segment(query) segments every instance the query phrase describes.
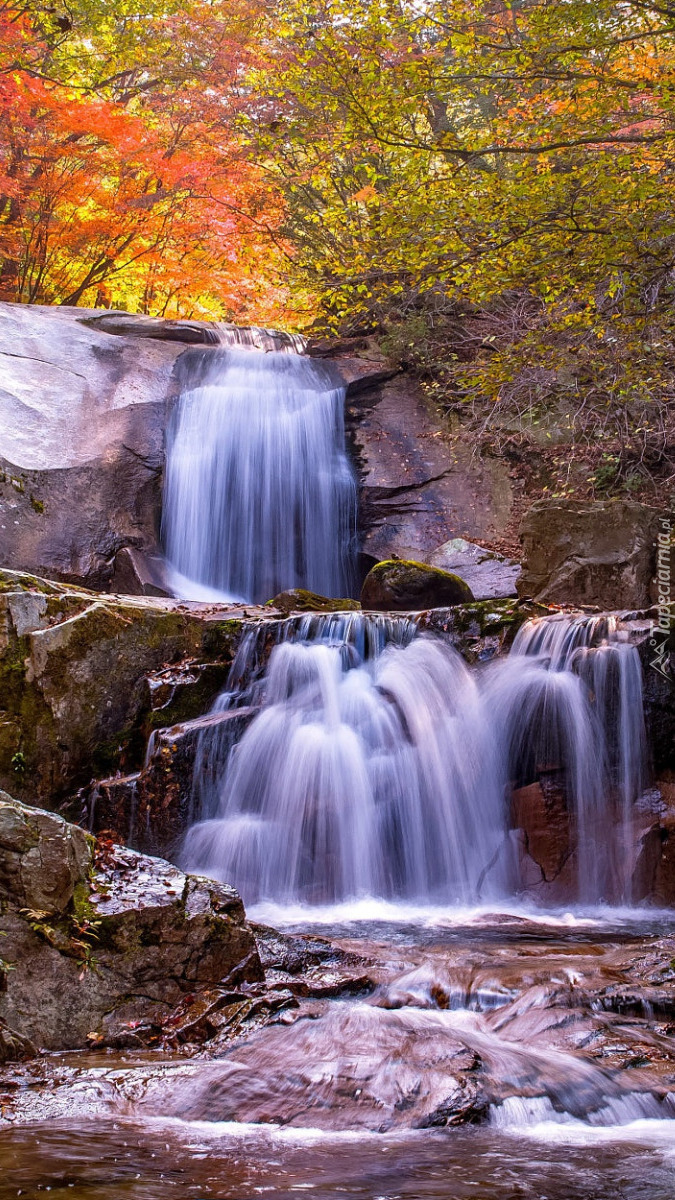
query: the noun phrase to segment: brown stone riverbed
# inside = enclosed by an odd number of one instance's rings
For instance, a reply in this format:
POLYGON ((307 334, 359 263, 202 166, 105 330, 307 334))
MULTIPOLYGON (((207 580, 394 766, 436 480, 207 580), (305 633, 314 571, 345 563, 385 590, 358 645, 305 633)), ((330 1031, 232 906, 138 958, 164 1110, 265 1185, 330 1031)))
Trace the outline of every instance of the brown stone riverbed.
MULTIPOLYGON (((0 1200, 55 1193, 85 1200, 159 1200, 163 1197, 282 1200, 299 1195, 364 1200, 675 1200, 675 914, 653 913, 537 916, 512 913, 399 913, 334 912, 318 926, 315 913, 298 914, 297 931, 330 934, 350 965, 293 985, 298 1003, 214 1053, 190 1045, 179 1051, 105 1051, 46 1055, 29 1063, 6 1066, 0 1076, 0 1200)), ((288 987, 283 971, 269 971, 269 987, 288 987)))

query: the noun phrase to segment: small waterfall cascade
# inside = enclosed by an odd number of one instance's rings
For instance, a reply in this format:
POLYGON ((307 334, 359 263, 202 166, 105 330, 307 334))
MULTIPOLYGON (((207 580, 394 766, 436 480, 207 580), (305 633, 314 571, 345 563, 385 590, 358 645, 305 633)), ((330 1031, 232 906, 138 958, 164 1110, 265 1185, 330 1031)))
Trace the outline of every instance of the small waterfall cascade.
POLYGON ((634 804, 648 784, 648 760, 642 696, 643 682, 639 654, 614 616, 568 616, 563 614, 527 622, 519 631, 507 660, 488 682, 486 697, 494 714, 495 729, 509 784, 518 788, 544 778, 555 782, 565 792, 575 827, 578 899, 629 902, 634 804))
POLYGON ((511 793, 552 779, 569 811, 578 901, 629 902, 632 865, 630 836, 635 802, 648 783, 640 659, 615 618, 558 615, 530 621, 521 628, 507 657, 472 672, 452 646, 418 631, 413 618, 339 613, 276 621, 275 644, 269 654, 269 631, 264 625, 243 640, 226 689, 217 703, 221 710, 244 703, 260 708, 238 744, 217 765, 205 773, 197 757, 195 780, 204 819, 187 831, 184 866, 236 884, 246 901, 329 903, 366 896, 426 903, 466 903, 496 899, 519 891, 517 856, 509 833, 511 793))
POLYGON ((389 645, 369 659, 361 660, 353 643, 285 641, 273 649, 266 678, 264 705, 232 754, 222 787, 219 816, 191 828, 183 851, 186 866, 235 882, 248 904, 262 898, 325 904, 365 895, 411 900, 468 902, 481 884, 486 894, 503 895, 507 882, 498 850, 506 835, 497 773, 486 728, 480 718, 480 694, 475 680, 456 651, 427 637, 410 639, 409 623, 401 622, 402 643, 389 645))
POLYGON ((328 596, 349 596, 354 588, 354 561, 356 530, 356 485, 344 444, 344 392, 323 365, 299 354, 234 348, 209 352, 207 364, 201 359, 198 379, 181 393, 168 433, 163 520, 163 539, 176 593, 191 599, 232 599, 261 603, 289 588, 302 587, 328 596))
POLYGON ((304 354, 307 346, 306 340, 302 335, 285 333, 277 330, 254 326, 244 327, 225 322, 216 322, 213 327, 214 341, 221 346, 244 347, 263 351, 267 353, 274 352, 297 354, 304 354))
MULTIPOLYGON (((266 700, 268 659, 278 646, 295 643, 302 645, 321 643, 337 648, 345 670, 375 658, 388 645, 405 646, 418 634, 415 622, 407 617, 384 614, 362 614, 356 610, 323 614, 311 613, 260 623, 247 630, 237 647, 225 687, 211 708, 214 714, 240 709, 259 708, 266 700)), ((221 725, 202 730, 197 745, 190 810, 195 818, 203 819, 217 816, 220 809, 222 791, 226 778, 232 744, 221 725)))

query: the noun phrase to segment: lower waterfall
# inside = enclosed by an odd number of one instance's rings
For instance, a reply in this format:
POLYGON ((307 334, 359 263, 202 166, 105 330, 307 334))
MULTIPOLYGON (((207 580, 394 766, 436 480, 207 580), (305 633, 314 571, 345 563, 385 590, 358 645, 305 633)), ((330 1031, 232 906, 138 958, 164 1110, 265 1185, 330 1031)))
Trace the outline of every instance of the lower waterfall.
MULTIPOLYGON (((640 660, 613 618, 553 616, 529 622, 521 629, 507 658, 472 671, 452 647, 428 635, 417 636, 413 621, 351 615, 305 618, 284 630, 286 639, 273 649, 266 673, 252 686, 261 710, 209 783, 210 794, 202 810, 211 817, 194 825, 185 839, 184 866, 235 884, 248 904, 261 899, 322 904, 366 896, 431 903, 472 903, 515 894, 522 887, 517 849, 511 834, 510 798, 516 789, 554 781, 569 810, 576 898, 586 902, 630 902, 630 835, 633 804, 646 785, 647 771, 640 660), (372 620, 380 636, 365 633, 372 620)), ((241 662, 236 666, 239 694, 251 703, 251 683, 241 662)), ((223 695, 219 707, 239 702, 236 687, 223 695)))

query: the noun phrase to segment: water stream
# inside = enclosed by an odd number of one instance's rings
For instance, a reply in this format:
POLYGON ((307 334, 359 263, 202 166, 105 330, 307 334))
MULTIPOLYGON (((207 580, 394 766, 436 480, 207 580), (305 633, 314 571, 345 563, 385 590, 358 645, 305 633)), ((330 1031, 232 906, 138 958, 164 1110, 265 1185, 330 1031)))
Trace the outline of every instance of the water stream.
MULTIPOLYGON (((375 905, 357 921, 336 910, 302 911, 299 937, 330 930, 351 975, 371 981, 331 999, 326 989, 336 970, 306 975, 311 994, 272 1023, 210 1056, 158 1053, 62 1054, 14 1071, 14 1089, 2 1094, 0 1200, 60 1190, 81 1200, 155 1200, 176 1194, 187 1199, 250 1200, 260 1195, 285 1200, 306 1192, 322 1200, 592 1200, 671 1200, 675 1194, 675 1080, 672 1038, 675 923, 671 914, 638 915, 619 910, 583 915, 476 910, 417 913, 391 906, 386 921, 375 905)), ((284 987, 283 972, 270 970, 268 982, 284 987)))
POLYGON ((332 903, 366 896, 431 903, 470 903, 514 896, 524 883, 511 828, 510 797, 515 788, 554 783, 570 816, 572 899, 587 902, 630 902, 634 867, 633 806, 648 782, 640 658, 613 618, 555 616, 530 622, 521 629, 507 659, 472 672, 452 646, 418 632, 413 620, 347 614, 285 624, 264 675, 255 635, 245 647, 218 707, 236 704, 240 695, 262 707, 237 746, 203 779, 199 757, 195 786, 201 793, 201 813, 211 818, 194 825, 185 841, 184 864, 190 869, 236 883, 247 904, 263 899, 284 903, 332 903))

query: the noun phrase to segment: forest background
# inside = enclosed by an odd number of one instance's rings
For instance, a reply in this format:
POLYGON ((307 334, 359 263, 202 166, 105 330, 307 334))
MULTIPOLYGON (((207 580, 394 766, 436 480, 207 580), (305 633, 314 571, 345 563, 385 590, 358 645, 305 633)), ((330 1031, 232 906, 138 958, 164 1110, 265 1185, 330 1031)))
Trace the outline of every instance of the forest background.
POLYGON ((349 340, 414 371, 432 400, 446 409, 449 440, 461 435, 508 457, 550 495, 629 494, 668 502, 675 486, 675 188, 675 4, 602 0, 164 0, 58 0, 39 4, 0 0, 0 300, 113 308, 143 313, 264 324, 349 340))

